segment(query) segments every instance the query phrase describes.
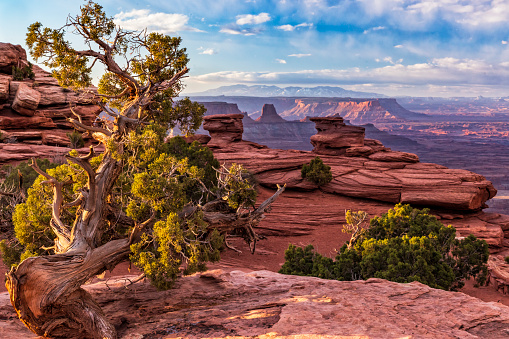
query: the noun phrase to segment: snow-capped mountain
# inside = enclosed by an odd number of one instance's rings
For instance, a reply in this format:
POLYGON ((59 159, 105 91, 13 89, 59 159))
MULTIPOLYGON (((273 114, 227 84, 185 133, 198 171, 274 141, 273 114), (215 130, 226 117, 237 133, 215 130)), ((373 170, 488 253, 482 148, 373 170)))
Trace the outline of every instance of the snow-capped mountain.
POLYGON ((344 89, 340 87, 330 86, 304 87, 288 87, 282 88, 277 86, 255 85, 250 86, 244 85, 233 85, 229 86, 223 86, 215 89, 211 89, 203 92, 195 93, 185 93, 186 96, 241 96, 264 97, 339 97, 362 98, 383 98, 387 96, 378 93, 358 92, 344 89))

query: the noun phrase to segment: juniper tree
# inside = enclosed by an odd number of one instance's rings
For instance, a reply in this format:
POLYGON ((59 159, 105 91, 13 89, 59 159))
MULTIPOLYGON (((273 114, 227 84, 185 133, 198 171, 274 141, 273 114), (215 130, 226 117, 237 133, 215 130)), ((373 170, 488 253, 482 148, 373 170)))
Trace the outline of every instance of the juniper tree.
POLYGON ((167 130, 177 125, 185 132, 191 132, 199 127, 205 108, 187 99, 176 102, 175 98, 183 88, 182 80, 188 72, 188 58, 179 38, 153 33, 128 31, 115 26, 113 20, 105 14, 101 6, 90 1, 81 7, 81 14, 68 17, 67 24, 59 29, 44 28, 38 21, 29 27, 26 42, 32 57, 50 67, 61 86, 81 91, 102 108, 114 121, 91 126, 85 125, 78 116, 69 120, 77 131, 91 135, 105 149, 100 155, 95 145, 87 155, 79 155, 75 150, 66 156, 68 163, 44 172, 34 161, 32 167, 40 175, 28 192, 26 202, 17 206, 13 217, 19 242, 24 246, 21 262, 8 273, 6 285, 19 318, 36 334, 51 337, 74 338, 116 338, 116 332, 100 308, 81 286, 94 276, 114 267, 129 257, 160 288, 169 287, 182 268, 188 273, 204 268, 204 261, 217 259, 224 235, 230 232, 240 233, 253 247, 257 237, 252 228, 283 189, 254 209, 254 189, 247 183, 245 170, 238 166, 220 169, 210 151, 196 144, 188 145, 180 141, 164 143, 167 130), (106 70, 99 83, 98 92, 90 91, 92 67, 102 64, 106 70), (66 38, 68 31, 84 38, 85 49, 76 49, 66 38), (215 176, 214 165, 221 172, 215 176))

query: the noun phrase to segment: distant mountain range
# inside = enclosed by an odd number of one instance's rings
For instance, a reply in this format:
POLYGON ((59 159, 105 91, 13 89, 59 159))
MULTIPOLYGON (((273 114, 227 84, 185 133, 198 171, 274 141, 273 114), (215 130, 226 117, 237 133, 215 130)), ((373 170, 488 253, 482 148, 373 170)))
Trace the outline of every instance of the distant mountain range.
POLYGON ((203 92, 195 93, 185 93, 186 96, 239 96, 262 97, 339 97, 362 98, 385 98, 386 96, 378 93, 360 92, 347 90, 340 87, 330 86, 304 87, 288 87, 282 88, 277 86, 255 85, 251 86, 243 85, 233 85, 229 86, 223 86, 215 89, 211 89, 203 92))

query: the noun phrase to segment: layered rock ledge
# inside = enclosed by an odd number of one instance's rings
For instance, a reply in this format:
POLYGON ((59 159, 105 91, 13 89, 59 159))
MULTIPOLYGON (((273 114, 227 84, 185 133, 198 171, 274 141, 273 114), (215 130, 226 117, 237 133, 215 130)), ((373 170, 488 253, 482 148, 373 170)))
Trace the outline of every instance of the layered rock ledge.
POLYGON ((312 118, 317 124, 318 134, 312 140, 316 146, 313 152, 271 149, 251 142, 242 141, 239 137, 242 115, 214 115, 207 118, 203 128, 208 129, 210 125, 208 121, 214 121, 213 130, 209 130, 212 138, 207 145, 212 148, 217 158, 221 161, 241 163, 256 175, 261 185, 271 187, 286 183, 288 188, 307 189, 317 189, 317 186, 301 178, 301 166, 319 155, 327 165, 331 166, 333 180, 320 188, 324 191, 352 197, 372 199, 392 203, 407 203, 415 205, 441 208, 464 211, 475 211, 485 207, 485 202, 495 196, 496 190, 491 183, 482 176, 466 170, 450 169, 436 164, 420 163, 417 156, 409 153, 393 151, 385 147, 376 140, 364 140, 364 131, 358 128, 352 135, 350 127, 343 135, 344 128, 353 126, 344 126, 338 118, 312 118), (235 130, 235 138, 230 137, 233 125, 237 126, 235 130), (343 155, 330 155, 330 149, 343 155), (224 138, 221 126, 224 126, 224 138))
POLYGON ((83 123, 91 125, 101 111, 100 107, 91 103, 89 96, 81 95, 59 86, 57 81, 47 72, 34 64, 32 68, 35 75, 33 79, 15 80, 12 75, 12 67, 22 67, 28 64, 25 50, 20 46, 7 43, 0 43, 0 132, 2 136, 0 143, 0 164, 8 162, 26 160, 32 157, 52 157, 68 152, 70 141, 67 134, 73 131, 72 125, 68 122, 68 118, 74 117, 72 110, 81 117, 83 123))
MULTIPOLYGON (((401 284, 378 279, 370 279, 366 281, 342 282, 309 277, 287 276, 267 271, 244 272, 215 270, 182 278, 173 290, 158 292, 145 281, 128 285, 133 276, 85 286, 118 329, 120 338, 160 338, 164 337, 199 338, 334 338, 342 337, 359 338, 502 338, 509 336, 509 307, 495 303, 487 303, 461 293, 438 290, 419 283, 401 284)), ((8 298, 4 292, 0 297, 0 335, 5 339, 31 337, 29 333, 17 319, 16 315, 8 303, 8 298)))

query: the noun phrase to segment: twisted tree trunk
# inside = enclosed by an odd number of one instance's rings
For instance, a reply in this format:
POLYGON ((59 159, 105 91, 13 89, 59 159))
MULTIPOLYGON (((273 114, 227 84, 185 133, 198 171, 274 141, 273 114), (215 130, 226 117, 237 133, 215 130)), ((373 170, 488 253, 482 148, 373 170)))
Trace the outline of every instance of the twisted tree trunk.
POLYGON ((23 261, 16 269, 12 269, 7 275, 6 286, 10 294, 11 301, 21 321, 31 330, 38 335, 56 338, 116 338, 116 330, 108 321, 101 309, 81 286, 92 277, 115 265, 126 258, 130 251, 128 240, 124 239, 110 242, 102 246, 84 253, 62 254, 29 258, 23 261))

